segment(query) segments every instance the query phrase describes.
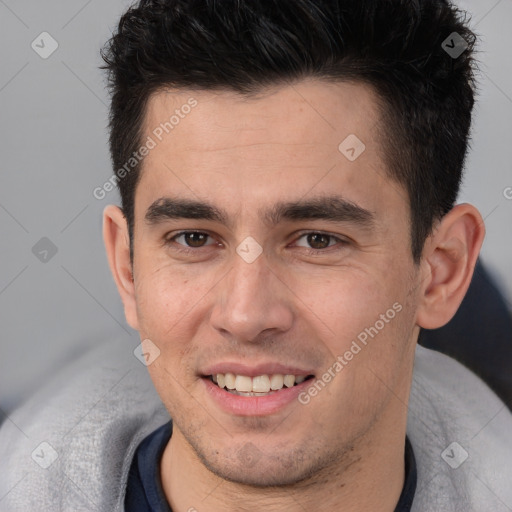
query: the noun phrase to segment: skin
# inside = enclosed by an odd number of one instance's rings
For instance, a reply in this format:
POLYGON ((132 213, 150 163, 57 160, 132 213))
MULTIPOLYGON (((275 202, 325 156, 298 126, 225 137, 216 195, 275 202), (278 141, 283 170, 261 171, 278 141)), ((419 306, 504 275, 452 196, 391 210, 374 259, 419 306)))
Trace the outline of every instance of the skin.
POLYGON ((144 139, 192 96, 199 103, 146 157, 135 197, 134 261, 130 263, 128 231, 122 211, 111 205, 104 211, 104 239, 112 272, 122 298, 128 323, 158 347, 161 355, 148 367, 153 383, 175 424, 160 465, 164 492, 174 511, 237 511, 254 509, 301 511, 327 507, 347 511, 394 511, 404 483, 404 441, 415 345, 420 327, 442 327, 455 313, 469 285, 484 233, 482 217, 472 205, 458 205, 438 223, 425 245, 420 265, 412 262, 409 208, 405 189, 387 176, 379 134, 379 114, 373 89, 358 83, 329 84, 309 79, 299 83, 276 88, 249 99, 231 92, 161 91, 151 97, 146 114, 144 139), (318 379, 350 348, 352 341, 397 303, 403 308, 306 406, 295 400, 274 414, 247 417, 224 412, 207 393, 199 372, 209 364, 227 361, 250 365, 273 361, 311 370, 318 379), (324 198, 336 195, 372 213, 371 227, 352 220, 283 219, 273 226, 265 222, 264 212, 278 202, 324 198), (149 224, 145 218, 148 207, 162 196, 205 201, 226 212, 227 223, 202 219, 168 219, 149 224), (337 148, 349 134, 355 134, 367 147, 352 163, 337 148), (250 235, 264 251, 250 264, 237 254, 236 247, 250 235), (210 235, 191 248, 189 239, 172 237, 184 230, 197 230, 210 235), (308 232, 332 235, 313 239, 324 244, 311 245, 308 232), (178 252, 188 246, 190 253, 178 252))

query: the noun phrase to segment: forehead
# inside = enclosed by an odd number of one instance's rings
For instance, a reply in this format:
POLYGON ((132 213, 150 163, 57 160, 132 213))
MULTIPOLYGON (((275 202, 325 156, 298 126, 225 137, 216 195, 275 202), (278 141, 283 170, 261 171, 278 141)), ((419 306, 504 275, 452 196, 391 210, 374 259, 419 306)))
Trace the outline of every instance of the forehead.
MULTIPOLYGON (((220 149, 233 141, 239 148, 246 144, 264 143, 289 144, 299 146, 308 154, 312 145, 337 148, 340 138, 351 133, 358 134, 361 139, 368 139, 376 134, 374 127, 378 119, 376 96, 370 87, 360 83, 331 83, 315 80, 307 80, 295 84, 270 88, 250 96, 244 96, 232 91, 202 91, 168 90, 155 93, 149 98, 144 125, 146 133, 161 134, 168 144, 203 151, 220 149), (195 138, 188 138, 192 130, 195 138), (170 121, 171 126, 161 126, 170 121)), ((319 156, 313 152, 312 158, 319 156)))
POLYGON ((143 160, 139 199, 146 206, 160 196, 180 194, 190 198, 213 197, 239 212, 246 207, 259 205, 279 200, 294 200, 312 194, 338 193, 370 210, 390 200, 404 200, 404 191, 387 177, 379 135, 379 116, 376 97, 371 88, 359 83, 329 83, 312 80, 266 90, 249 98, 230 91, 202 91, 170 90, 157 92, 149 98, 144 125, 144 139, 151 138, 155 146, 143 160))

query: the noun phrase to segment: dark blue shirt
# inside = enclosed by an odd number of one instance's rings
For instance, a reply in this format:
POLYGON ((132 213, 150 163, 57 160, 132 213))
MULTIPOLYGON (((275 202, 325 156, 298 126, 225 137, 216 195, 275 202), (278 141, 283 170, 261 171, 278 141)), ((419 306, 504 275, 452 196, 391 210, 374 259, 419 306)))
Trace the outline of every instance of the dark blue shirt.
MULTIPOLYGON (((144 439, 136 450, 129 473, 125 501, 125 512, 172 512, 163 492, 160 474, 160 463, 163 452, 172 434, 172 420, 156 430, 144 439)), ((408 438, 406 438, 405 451, 405 480, 401 495, 394 512, 410 512, 415 492, 417 479, 416 464, 413 450, 408 438)))

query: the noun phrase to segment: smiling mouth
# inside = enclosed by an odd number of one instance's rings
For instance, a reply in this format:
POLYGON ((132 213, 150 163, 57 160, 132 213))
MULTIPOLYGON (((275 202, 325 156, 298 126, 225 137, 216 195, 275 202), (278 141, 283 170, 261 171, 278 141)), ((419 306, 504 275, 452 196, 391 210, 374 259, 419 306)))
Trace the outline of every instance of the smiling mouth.
POLYGON ((284 375, 280 374, 266 375, 261 375, 254 377, 230 373, 222 374, 217 374, 208 376, 209 380, 214 383, 220 388, 234 395, 251 397, 258 396, 265 396, 277 393, 282 390, 293 387, 313 378, 313 375, 284 375))

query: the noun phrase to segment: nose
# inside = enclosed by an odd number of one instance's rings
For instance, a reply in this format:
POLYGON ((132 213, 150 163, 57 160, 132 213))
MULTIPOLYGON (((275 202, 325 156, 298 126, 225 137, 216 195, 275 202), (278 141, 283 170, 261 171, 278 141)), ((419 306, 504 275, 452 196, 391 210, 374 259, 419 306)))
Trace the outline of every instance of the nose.
POLYGON ((213 327, 225 337, 240 343, 257 343, 267 339, 273 339, 272 333, 277 334, 285 332, 291 328, 293 321, 293 315, 290 290, 276 272, 270 268, 264 253, 254 261, 249 263, 234 253, 232 267, 226 276, 217 286, 217 294, 210 318, 213 327))

